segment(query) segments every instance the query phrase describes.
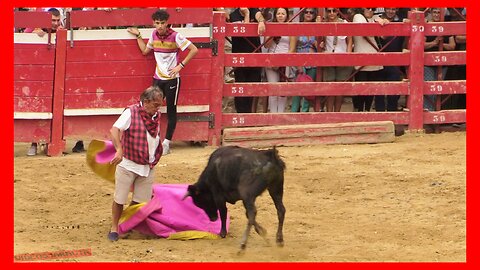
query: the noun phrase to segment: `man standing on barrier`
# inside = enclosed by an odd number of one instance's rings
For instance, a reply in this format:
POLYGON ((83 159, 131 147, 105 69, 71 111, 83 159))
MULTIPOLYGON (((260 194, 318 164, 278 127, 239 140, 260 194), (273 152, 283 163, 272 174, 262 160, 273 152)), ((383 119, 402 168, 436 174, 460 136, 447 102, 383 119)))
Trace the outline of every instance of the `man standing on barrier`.
POLYGON ((180 77, 179 73, 197 53, 198 49, 194 44, 179 33, 171 29, 170 24, 168 24, 169 14, 166 10, 158 10, 152 14, 152 18, 155 28, 146 45, 143 40, 140 31, 134 27, 127 28, 128 32, 136 36, 138 45, 143 55, 147 55, 153 49, 156 62, 155 72, 153 78, 153 85, 158 87, 162 90, 166 100, 168 123, 165 138, 163 142, 163 155, 170 154, 170 142, 176 127, 177 119, 177 105, 180 87, 180 77), (178 53, 179 49, 183 51, 188 49, 189 51, 186 57, 181 61, 179 61, 178 53))

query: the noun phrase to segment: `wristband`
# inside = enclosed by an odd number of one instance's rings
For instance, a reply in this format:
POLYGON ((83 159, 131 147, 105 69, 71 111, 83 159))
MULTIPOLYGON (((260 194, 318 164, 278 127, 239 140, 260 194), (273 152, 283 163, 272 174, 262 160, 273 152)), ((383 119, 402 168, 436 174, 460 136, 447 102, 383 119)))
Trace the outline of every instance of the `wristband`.
POLYGON ((182 68, 185 68, 185 66, 182 62, 178 63, 180 64, 182 68))
POLYGON ((137 40, 138 38, 142 38, 141 33, 138 33, 140 34, 136 35, 137 40))

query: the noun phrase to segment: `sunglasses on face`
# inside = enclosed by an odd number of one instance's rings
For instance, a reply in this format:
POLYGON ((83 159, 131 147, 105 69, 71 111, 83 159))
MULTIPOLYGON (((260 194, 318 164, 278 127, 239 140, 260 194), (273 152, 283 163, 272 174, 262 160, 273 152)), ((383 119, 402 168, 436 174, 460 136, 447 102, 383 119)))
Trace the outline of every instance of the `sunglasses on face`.
POLYGON ((308 11, 308 10, 303 13, 307 14, 314 14, 314 11, 308 11))
POLYGON ((326 12, 329 13, 336 13, 336 10, 334 9, 327 9, 326 12))

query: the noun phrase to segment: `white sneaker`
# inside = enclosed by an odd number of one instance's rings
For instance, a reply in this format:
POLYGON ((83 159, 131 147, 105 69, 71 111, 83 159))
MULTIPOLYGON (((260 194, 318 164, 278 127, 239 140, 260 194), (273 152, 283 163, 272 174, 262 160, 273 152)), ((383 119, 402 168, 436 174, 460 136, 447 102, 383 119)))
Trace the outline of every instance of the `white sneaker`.
POLYGON ((31 145, 31 146, 28 151, 27 154, 27 156, 35 156, 37 153, 37 146, 35 145, 31 145))
POLYGON ((170 154, 170 150, 169 145, 168 143, 162 143, 163 150, 162 155, 164 156, 170 154))

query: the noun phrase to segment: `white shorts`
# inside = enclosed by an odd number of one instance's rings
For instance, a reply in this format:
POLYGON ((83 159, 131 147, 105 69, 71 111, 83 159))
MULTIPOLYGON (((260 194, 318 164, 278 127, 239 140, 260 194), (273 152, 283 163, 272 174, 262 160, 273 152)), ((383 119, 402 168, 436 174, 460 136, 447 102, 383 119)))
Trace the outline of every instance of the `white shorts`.
POLYGON ((133 196, 132 200, 138 203, 147 202, 151 199, 152 195, 152 189, 154 174, 154 169, 151 169, 149 175, 146 177, 141 176, 124 168, 117 165, 115 175, 115 187, 114 200, 116 203, 124 205, 127 204, 128 196, 133 184, 133 196))

